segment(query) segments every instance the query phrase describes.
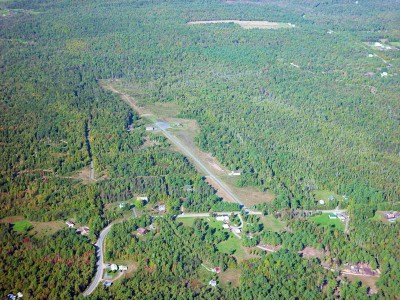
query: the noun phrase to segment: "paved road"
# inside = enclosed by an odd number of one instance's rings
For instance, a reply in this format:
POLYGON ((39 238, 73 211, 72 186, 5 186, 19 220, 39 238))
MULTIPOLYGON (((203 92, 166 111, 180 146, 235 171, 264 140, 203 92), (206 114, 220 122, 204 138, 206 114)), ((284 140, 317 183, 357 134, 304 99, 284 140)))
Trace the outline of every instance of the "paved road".
POLYGON ((176 218, 184 218, 201 217, 208 217, 211 215, 208 213, 184 213, 176 216, 178 217, 176 218))
MULTIPOLYGON (((183 213, 179 215, 177 215, 177 218, 184 218, 201 217, 208 217, 211 215, 208 213, 183 213)), ((239 215, 239 216, 242 221, 240 213, 242 212, 238 211, 232 211, 230 212, 213 212, 213 214, 218 215, 231 215, 233 212, 235 215, 239 215)), ((247 214, 254 215, 262 215, 262 212, 256 211, 249 211, 249 213, 247 214)), ((243 224, 243 221, 242 222, 243 224)))
POLYGON ((199 166, 206 174, 208 176, 213 179, 216 183, 220 185, 222 189, 234 199, 237 203, 245 208, 245 206, 236 195, 232 193, 230 189, 219 179, 208 169, 206 165, 205 165, 193 154, 191 150, 181 143, 178 138, 177 138, 166 130, 164 125, 163 127, 164 122, 157 122, 153 125, 163 132, 165 136, 169 139, 178 147, 189 157, 193 160, 195 164, 199 166))
POLYGON ((87 289, 83 292, 83 296, 87 296, 91 294, 93 292, 100 282, 102 278, 104 267, 104 255, 103 251, 104 243, 105 238, 111 229, 113 224, 111 224, 104 228, 101 232, 99 238, 95 244, 96 250, 97 261, 96 266, 96 272, 95 277, 94 277, 92 282, 87 289))
MULTIPOLYGON (((95 245, 96 249, 97 262, 96 265, 96 273, 91 284, 88 287, 83 293, 83 296, 87 296, 91 294, 96 288, 100 282, 102 278, 103 272, 105 267, 104 260, 104 242, 107 235, 110 231, 113 225, 117 223, 119 222, 114 223, 110 224, 102 230, 98 239, 95 245)), ((135 209, 133 207, 133 217, 137 216, 135 209)))

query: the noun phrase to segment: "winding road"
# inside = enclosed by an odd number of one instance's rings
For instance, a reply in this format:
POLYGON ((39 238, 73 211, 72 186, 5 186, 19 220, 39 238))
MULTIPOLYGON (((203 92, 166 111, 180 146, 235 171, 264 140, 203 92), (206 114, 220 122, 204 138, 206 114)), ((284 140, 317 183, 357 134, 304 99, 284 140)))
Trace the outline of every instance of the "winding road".
MULTIPOLYGON (((92 281, 92 282, 83 293, 84 298, 85 297, 91 294, 96 288, 101 281, 102 279, 103 272, 105 268, 104 259, 104 242, 107 235, 110 231, 113 225, 118 223, 122 221, 120 220, 121 221, 114 222, 110 224, 101 231, 98 239, 95 245, 96 251, 97 262, 96 265, 96 272, 95 276, 92 281)), ((133 217, 137 217, 137 214, 135 209, 133 207, 133 217)))
POLYGON ((102 230, 98 239, 95 245, 96 249, 97 262, 96 265, 96 273, 91 284, 88 287, 83 293, 83 296, 87 296, 91 294, 96 288, 100 282, 102 278, 104 267, 105 267, 104 262, 104 241, 106 236, 112 228, 113 224, 110 224, 102 230))

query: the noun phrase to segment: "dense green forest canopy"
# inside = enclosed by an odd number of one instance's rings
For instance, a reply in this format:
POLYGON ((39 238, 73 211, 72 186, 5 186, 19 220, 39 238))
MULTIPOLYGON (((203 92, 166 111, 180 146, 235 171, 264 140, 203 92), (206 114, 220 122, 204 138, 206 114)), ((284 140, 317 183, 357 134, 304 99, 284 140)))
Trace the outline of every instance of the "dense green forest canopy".
MULTIPOLYGON (((380 268, 382 274, 377 284, 380 292, 372 297, 395 299, 399 294, 399 223, 389 224, 373 219, 377 210, 400 210, 400 96, 399 92, 400 6, 397 0, 333 1, 290 0, 254 1, 164 1, 98 0, 82 1, 0 1, 0 151, 0 218, 19 215, 30 220, 43 221, 74 219, 77 223, 90 226, 89 239, 64 231, 40 239, 27 233, 17 233, 9 225, 1 225, 3 283, 0 291, 4 295, 17 288, 29 297, 40 299, 77 298, 93 276, 94 250, 91 243, 108 221, 123 217, 123 212, 107 209, 116 202, 134 203, 135 196, 149 195, 149 207, 165 203, 168 213, 177 214, 182 206, 188 211, 203 212, 238 208, 223 202, 198 174, 187 158, 172 150, 163 136, 144 132, 145 121, 116 95, 104 90, 98 83, 103 79, 116 79, 132 89, 139 103, 172 102, 181 106, 180 117, 198 120, 200 131, 195 143, 203 150, 210 152, 228 169, 242 171, 237 186, 253 186, 276 193, 274 201, 258 207, 271 214, 285 210, 289 230, 276 234, 256 222, 244 228, 255 237, 244 246, 259 242, 282 245, 283 249, 276 254, 237 264, 232 257, 219 253, 216 246, 225 236, 197 223, 194 230, 183 227, 171 219, 160 221, 160 233, 143 240, 132 237, 133 224, 117 226, 111 238, 119 240, 109 258, 133 259, 139 263, 138 276, 109 290, 101 290, 93 297, 180 298, 321 298, 333 298, 339 284, 337 277, 321 268, 317 260, 301 260, 296 252, 308 245, 326 251, 328 259, 338 264, 363 261, 380 268), (347 234, 332 228, 324 228, 290 214, 297 208, 314 209, 317 190, 327 190, 350 197, 339 205, 348 208, 352 220, 347 234), (241 270, 240 287, 217 290, 206 288, 208 282, 194 283, 200 262, 206 257, 223 262, 241 270), (190 20, 261 20, 294 24, 296 27, 274 30, 244 29, 234 24, 186 25, 190 20), (157 270, 157 278, 149 276, 148 269, 158 262, 165 267, 157 270), (177 266, 163 250, 163 244, 180 259, 177 266), (93 163, 96 179, 83 178, 83 171, 89 172, 93 163), (182 190, 185 185, 193 185, 193 191, 182 190), (144 255, 148 250, 152 259, 144 255)), ((343 298, 365 298, 368 291, 344 280, 339 289, 343 298)))

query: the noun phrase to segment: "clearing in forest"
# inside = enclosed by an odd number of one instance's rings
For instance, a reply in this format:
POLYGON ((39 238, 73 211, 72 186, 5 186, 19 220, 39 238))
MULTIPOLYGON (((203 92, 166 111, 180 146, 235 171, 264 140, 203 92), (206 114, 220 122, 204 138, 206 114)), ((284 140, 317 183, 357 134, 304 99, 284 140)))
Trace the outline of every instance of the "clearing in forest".
MULTIPOLYGON (((168 131, 204 165, 212 172, 214 176, 223 182, 246 206, 250 206, 261 203, 270 202, 275 196, 270 192, 262 192, 254 187, 237 187, 235 183, 237 179, 227 175, 228 170, 223 167, 212 154, 203 151, 199 149, 195 142, 195 137, 199 134, 200 128, 195 120, 189 119, 178 118, 181 108, 175 103, 165 103, 161 102, 153 103, 149 103, 139 100, 145 96, 140 93, 140 88, 132 84, 129 84, 119 79, 113 80, 104 80, 100 81, 100 85, 105 89, 113 92, 117 94, 135 110, 145 121, 153 123, 161 121, 170 124, 168 131)), ((214 179, 210 181, 206 181, 217 190, 217 194, 226 202, 236 202, 220 185, 216 184, 214 179)), ((185 151, 173 144, 172 148, 186 156, 185 151)), ((204 170, 194 163, 200 174, 205 175, 204 170)))
POLYGON ((379 277, 369 276, 361 276, 345 274, 346 275, 342 275, 342 278, 347 278, 349 281, 354 282, 361 282, 362 285, 368 288, 370 288, 370 293, 372 294, 376 294, 378 291, 376 284, 379 279, 379 277))
POLYGON ((340 230, 344 230, 345 224, 338 219, 339 218, 335 218, 331 219, 329 216, 331 215, 328 213, 321 213, 323 214, 311 217, 310 216, 310 220, 311 220, 317 224, 319 225, 326 226, 333 226, 338 229, 340 230))
POLYGON ((232 23, 234 23, 240 26, 245 29, 274 29, 287 28, 291 28, 295 27, 295 25, 290 23, 286 23, 262 21, 252 21, 232 20, 211 20, 207 21, 194 21, 186 23, 189 25, 206 24, 232 23))
POLYGON ((265 229, 270 230, 276 232, 281 232, 286 226, 285 222, 282 221, 278 219, 271 215, 266 215, 268 216, 261 216, 260 219, 265 229))
POLYGON ((18 232, 29 232, 30 236, 35 236, 40 238, 49 235, 53 234, 59 230, 66 228, 66 224, 62 221, 58 221, 40 222, 26 220, 23 216, 9 216, 11 217, 6 217, 0 220, 0 224, 12 224, 14 230, 18 232))
POLYGON ((220 283, 224 286, 228 286, 230 285, 234 287, 238 287, 239 285, 239 281, 241 273, 241 270, 237 269, 229 269, 225 271, 218 274, 218 276, 220 283))

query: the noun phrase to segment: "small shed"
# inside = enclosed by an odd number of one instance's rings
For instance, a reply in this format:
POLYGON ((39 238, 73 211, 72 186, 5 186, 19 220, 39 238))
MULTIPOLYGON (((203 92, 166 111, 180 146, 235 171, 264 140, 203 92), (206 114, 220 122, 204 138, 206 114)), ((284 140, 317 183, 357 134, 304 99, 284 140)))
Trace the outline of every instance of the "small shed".
POLYGON ((187 191, 192 191, 193 190, 192 185, 185 185, 184 190, 187 191))
POLYGON ((84 235, 89 235, 89 227, 85 226, 82 228, 81 234, 84 235))
POLYGON ((17 295, 18 298, 22 298, 23 296, 22 292, 18 292, 17 295))
POLYGON ((386 220, 387 219, 392 219, 396 218, 395 214, 391 212, 387 213, 385 215, 386 220))
POLYGON ((337 215, 333 213, 329 214, 329 219, 337 219, 337 215))
POLYGON ((16 295, 15 295, 11 293, 7 295, 7 299, 12 300, 16 300, 16 295))
POLYGON ((136 200, 139 200, 148 202, 148 196, 140 196, 136 197, 136 200))
POLYGON ((324 203, 325 205, 325 202, 322 198, 320 201, 319 199, 319 204, 323 205, 324 203))
POLYGON ((112 284, 112 282, 110 281, 106 281, 103 283, 104 287, 110 287, 112 284))
POLYGON ((126 205, 126 203, 120 203, 119 206, 120 209, 124 208, 126 205))
POLYGON ((217 216, 216 218, 216 222, 217 221, 229 222, 229 216, 217 216))
POLYGON ((71 221, 67 221, 66 224, 69 228, 74 228, 75 224, 71 221))
POLYGON ((120 271, 124 271, 128 270, 128 267, 126 266, 121 265, 118 267, 120 271))
POLYGON ((150 126, 146 126, 146 131, 153 131, 156 129, 154 127, 150 126))
POLYGON ((232 171, 228 174, 231 176, 240 176, 241 174, 241 172, 237 171, 232 171))
POLYGON ((224 223, 222 226, 224 229, 229 229, 229 225, 224 223))
POLYGON ((147 229, 143 228, 138 228, 137 232, 139 236, 140 235, 145 235, 147 233, 147 229))
POLYGON ((221 272, 221 268, 219 267, 215 267, 212 271, 218 274, 219 273, 221 272))
POLYGON ((158 205, 158 210, 161 214, 161 212, 165 212, 166 210, 166 209, 165 205, 158 205))
POLYGON ((210 280, 209 282, 209 286, 210 285, 215 288, 216 286, 217 288, 217 282, 214 280, 210 280))

